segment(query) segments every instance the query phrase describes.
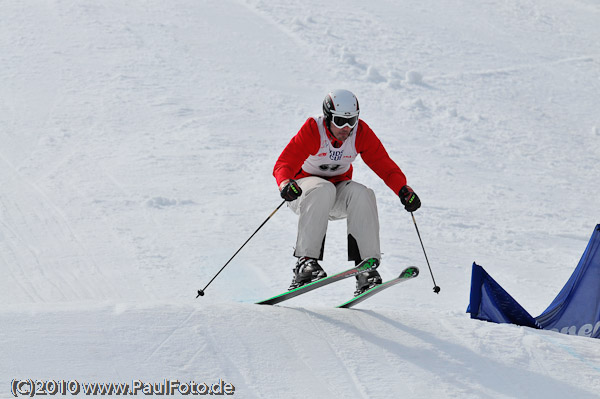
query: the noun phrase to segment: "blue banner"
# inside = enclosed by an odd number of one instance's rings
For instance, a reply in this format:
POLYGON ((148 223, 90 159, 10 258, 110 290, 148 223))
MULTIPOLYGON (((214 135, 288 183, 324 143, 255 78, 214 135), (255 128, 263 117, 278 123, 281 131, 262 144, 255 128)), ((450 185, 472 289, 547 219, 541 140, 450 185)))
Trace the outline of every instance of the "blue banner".
POLYGON ((541 315, 534 318, 491 277, 481 266, 473 263, 471 284, 470 303, 467 312, 471 314, 471 318, 500 323, 509 323, 555 331, 567 334, 600 338, 600 224, 595 227, 591 238, 578 264, 570 278, 555 299, 541 315))
POLYGON ((557 331, 568 334, 600 338, 600 225, 597 225, 587 246, 575 270, 565 285, 554 300, 544 312, 535 319, 545 329, 557 331))
POLYGON ((513 298, 479 265, 473 262, 470 300, 470 304, 467 312, 471 314, 471 318, 474 318, 499 323, 509 323, 536 328, 540 328, 535 319, 513 298))

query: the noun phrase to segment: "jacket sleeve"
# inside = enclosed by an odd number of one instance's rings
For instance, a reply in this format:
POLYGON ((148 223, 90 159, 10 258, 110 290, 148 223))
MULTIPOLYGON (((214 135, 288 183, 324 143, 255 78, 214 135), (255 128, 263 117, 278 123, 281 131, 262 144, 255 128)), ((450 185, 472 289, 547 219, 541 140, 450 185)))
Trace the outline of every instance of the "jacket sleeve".
POLYGON ((363 160, 386 184, 397 195, 401 188, 408 183, 404 174, 397 164, 390 158, 382 143, 369 126, 361 120, 356 140, 356 144, 357 152, 360 153, 363 160))
POLYGON ((278 186, 286 179, 292 179, 300 171, 303 164, 307 157, 318 152, 320 145, 320 136, 317 123, 313 118, 309 118, 304 124, 299 131, 291 140, 280 155, 274 166, 273 173, 278 186))

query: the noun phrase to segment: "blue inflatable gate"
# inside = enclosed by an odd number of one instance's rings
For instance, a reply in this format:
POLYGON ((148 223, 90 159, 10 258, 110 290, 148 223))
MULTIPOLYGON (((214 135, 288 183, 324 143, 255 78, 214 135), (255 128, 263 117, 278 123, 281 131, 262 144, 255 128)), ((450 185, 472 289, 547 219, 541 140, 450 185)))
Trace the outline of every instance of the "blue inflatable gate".
POLYGON ((533 317, 513 298, 479 265, 473 262, 471 283, 470 302, 467 311, 472 318, 499 323, 509 323, 536 328, 551 330, 567 334, 585 336, 600 339, 600 223, 595 228, 588 244, 578 264, 570 278, 554 300, 540 316, 533 317))

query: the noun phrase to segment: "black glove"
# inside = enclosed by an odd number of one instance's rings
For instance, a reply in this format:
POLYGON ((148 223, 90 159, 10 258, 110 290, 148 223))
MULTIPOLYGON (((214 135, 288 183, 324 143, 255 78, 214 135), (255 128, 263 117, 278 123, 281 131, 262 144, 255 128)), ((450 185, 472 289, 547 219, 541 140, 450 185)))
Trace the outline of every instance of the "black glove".
POLYGON ((280 192, 281 197, 285 200, 288 201, 293 201, 297 199, 302 194, 302 190, 295 180, 291 179, 283 188, 280 192))
POLYGON ((413 212, 420 208, 421 202, 417 195, 409 186, 405 185, 399 190, 399 195, 401 202, 405 207, 406 211, 413 212))

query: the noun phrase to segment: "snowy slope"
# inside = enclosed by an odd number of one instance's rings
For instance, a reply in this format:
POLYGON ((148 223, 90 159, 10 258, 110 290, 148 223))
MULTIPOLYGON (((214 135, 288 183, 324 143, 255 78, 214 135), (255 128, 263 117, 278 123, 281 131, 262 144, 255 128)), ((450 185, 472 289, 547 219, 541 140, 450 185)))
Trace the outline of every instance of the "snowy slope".
MULTIPOLYGON (((596 340, 470 320, 466 314, 471 264, 476 260, 533 315, 541 313, 568 279, 600 218, 597 207, 600 147, 600 3, 591 0, 453 1, 296 2, 247 0, 92 2, 69 0, 38 2, 5 0, 0 15, 0 252, 3 276, 0 280, 0 398, 9 397, 12 378, 129 382, 172 379, 214 382, 222 379, 235 385, 235 396, 245 398, 309 397, 490 397, 597 397, 600 386, 600 351, 596 340), (436 296, 412 222, 394 194, 360 160, 355 168, 355 179, 375 189, 378 196, 383 253, 381 275, 390 279, 408 264, 422 268, 418 279, 391 289, 349 311, 330 308, 351 296, 355 284, 349 280, 290 301, 285 307, 259 307, 251 304, 286 289, 291 278, 296 217, 282 207, 198 300, 195 295, 280 202, 271 170, 277 156, 308 116, 318 114, 324 94, 335 87, 353 90, 361 103, 361 117, 374 129, 424 202, 415 214, 441 293, 436 296)), ((346 268, 345 224, 330 224, 323 266, 330 273, 346 268)))

